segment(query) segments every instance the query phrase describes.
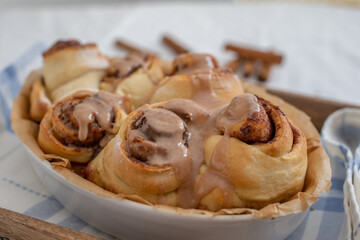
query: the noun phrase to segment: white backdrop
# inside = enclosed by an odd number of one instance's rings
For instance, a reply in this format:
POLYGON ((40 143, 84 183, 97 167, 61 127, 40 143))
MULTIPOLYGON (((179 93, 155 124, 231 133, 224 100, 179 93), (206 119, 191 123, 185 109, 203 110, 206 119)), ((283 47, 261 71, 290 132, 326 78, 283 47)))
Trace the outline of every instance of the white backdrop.
POLYGON ((160 37, 163 32, 171 33, 196 51, 213 53, 223 63, 233 55, 223 50, 224 42, 228 40, 261 49, 273 49, 283 54, 285 58, 282 64, 273 68, 267 86, 274 88, 353 103, 360 104, 360 97, 358 93, 360 88, 360 9, 319 5, 276 3, 240 3, 199 3, 195 4, 183 3, 158 3, 133 5, 77 5, 73 6, 6 8, 0 10, 0 69, 12 62, 34 43, 40 41, 50 44, 58 39, 77 38, 83 41, 96 41, 106 53, 114 54, 120 51, 111 48, 115 37, 122 37, 147 48, 155 51, 165 58, 173 57, 169 51, 161 45, 160 37))

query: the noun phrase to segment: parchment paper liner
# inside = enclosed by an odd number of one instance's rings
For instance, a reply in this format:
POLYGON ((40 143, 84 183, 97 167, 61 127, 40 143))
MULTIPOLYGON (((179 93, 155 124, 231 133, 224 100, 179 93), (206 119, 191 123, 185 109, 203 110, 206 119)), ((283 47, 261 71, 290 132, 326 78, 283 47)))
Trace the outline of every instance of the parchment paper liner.
POLYGON ((279 98, 273 95, 266 93, 265 89, 248 83, 244 83, 244 88, 246 92, 253 93, 272 102, 280 107, 285 114, 303 131, 307 139, 308 155, 308 164, 303 191, 298 193, 287 202, 271 204, 259 210, 244 208, 223 209, 216 212, 194 209, 185 209, 160 205, 154 205, 148 202, 139 196, 118 194, 113 193, 103 189, 92 183, 82 178, 73 172, 69 160, 53 155, 44 153, 40 148, 37 142, 38 124, 31 120, 29 116, 29 97, 32 83, 36 78, 41 77, 41 70, 33 72, 29 75, 18 96, 14 101, 11 115, 12 127, 22 141, 36 156, 45 161, 50 161, 54 169, 72 183, 98 195, 109 198, 126 199, 132 200, 141 203, 150 205, 157 208, 162 208, 182 214, 187 213, 191 213, 202 214, 211 216, 220 215, 227 215, 250 214, 256 217, 264 218, 281 216, 304 211, 318 200, 318 195, 323 192, 327 193, 331 186, 331 172, 330 163, 324 149, 321 145, 319 134, 308 116, 303 112, 279 98))

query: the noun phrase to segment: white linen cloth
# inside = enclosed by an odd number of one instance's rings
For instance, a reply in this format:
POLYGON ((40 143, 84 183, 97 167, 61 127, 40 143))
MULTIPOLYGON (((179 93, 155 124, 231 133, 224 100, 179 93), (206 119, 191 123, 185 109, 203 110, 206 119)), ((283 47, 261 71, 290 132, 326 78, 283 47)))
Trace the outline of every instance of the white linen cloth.
MULTIPOLYGON (((273 67, 270 78, 265 86, 314 96, 318 96, 360 104, 358 93, 360 86, 360 49, 357 45, 360 41, 360 10, 356 9, 283 3, 269 4, 175 4, 145 4, 123 7, 118 5, 110 6, 85 6, 47 8, 0 9, 0 67, 4 68, 13 63, 22 63, 25 59, 15 60, 41 39, 47 47, 56 40, 73 37, 81 40, 98 42, 104 52, 113 55, 121 52, 113 47, 114 38, 121 37, 131 41, 140 46, 158 53, 162 57, 170 59, 174 56, 160 42, 161 35, 166 32, 175 36, 193 50, 199 52, 208 52, 214 54, 223 64, 234 56, 223 50, 224 41, 230 41, 267 50, 274 50, 283 54, 285 58, 281 65, 273 67)), ((0 199, 0 206, 9 209, 65 226, 106 238, 111 237, 94 229, 72 215, 50 195, 36 176, 25 157, 25 151, 16 137, 5 130, 5 122, 0 127, 0 189, 2 193, 0 199)), ((328 195, 322 196, 320 201, 314 205, 306 219, 288 239, 343 239, 347 232, 346 225, 340 233, 344 216, 342 187, 346 175, 345 169, 332 159, 333 175, 333 187, 328 195)), ((31 68, 41 67, 41 58, 33 56, 29 65, 19 64, 15 70, 21 81, 31 68)), ((8 89, 2 78, 0 90, 8 89)))

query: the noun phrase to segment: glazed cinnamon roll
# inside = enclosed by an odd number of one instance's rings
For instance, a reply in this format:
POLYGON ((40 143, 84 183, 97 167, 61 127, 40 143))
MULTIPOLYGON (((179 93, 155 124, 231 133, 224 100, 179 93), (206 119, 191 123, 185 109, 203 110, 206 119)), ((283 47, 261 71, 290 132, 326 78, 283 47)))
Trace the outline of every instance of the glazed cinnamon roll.
POLYGON ((163 204, 185 208, 197 208, 215 211, 226 208, 246 207, 259 209, 270 203, 286 201, 302 189, 307 165, 306 141, 302 132, 286 118, 279 108, 267 101, 250 94, 237 95, 229 104, 218 108, 210 109, 203 108, 194 101, 183 99, 175 99, 152 105, 146 105, 131 113, 125 121, 117 135, 86 168, 87 179, 108 190, 117 193, 138 195, 154 204, 163 204))
POLYGON ((186 199, 191 202, 182 205, 178 196, 178 191, 191 192, 191 188, 184 189, 183 187, 189 186, 188 182, 193 174, 193 162, 189 150, 191 135, 189 127, 193 123, 200 124, 205 123, 209 115, 205 110, 195 104, 191 101, 182 99, 151 105, 146 105, 132 112, 124 122, 118 134, 88 166, 86 171, 87 179, 102 187, 115 193, 132 194, 138 195, 155 204, 158 203, 174 206, 186 206, 192 203, 192 194, 186 199), (187 107, 189 111, 184 111, 183 106, 187 107))
POLYGON ((94 158, 112 137, 118 132, 119 128, 127 113, 131 111, 131 98, 128 96, 120 97, 116 95, 102 91, 97 92, 85 91, 79 91, 56 103, 46 114, 41 122, 38 137, 38 141, 39 145, 44 152, 54 154, 68 159, 73 162, 81 163, 85 163, 94 158))
POLYGON ((101 85, 101 89, 115 93, 121 96, 125 94, 131 94, 135 108, 139 107, 147 102, 154 87, 164 76, 160 62, 160 60, 155 55, 133 52, 123 58, 121 57, 116 57, 111 60, 110 66, 107 70, 106 75, 102 80, 101 85))
POLYGON ((43 58, 44 64, 43 71, 43 75, 46 88, 49 92, 52 101, 54 102, 79 90, 87 90, 91 89, 95 90, 99 89, 99 85, 100 81, 105 74, 105 70, 109 65, 108 59, 100 53, 96 45, 91 43, 86 44, 82 44, 75 40, 71 40, 67 41, 57 41, 50 49, 43 53, 43 58))
POLYGON ((204 150, 205 161, 202 167, 202 172, 195 187, 195 192, 199 199, 199 208, 202 208, 215 211, 223 208, 242 207, 259 209, 271 203, 287 201, 298 192, 302 190, 307 166, 307 148, 305 136, 284 114, 279 108, 268 101, 249 94, 243 94, 234 98, 230 105, 222 110, 217 117, 216 124, 219 133, 208 138, 205 143, 204 150))
POLYGON ((238 77, 231 72, 231 70, 224 68, 220 68, 217 61, 213 56, 206 54, 198 54, 191 53, 187 54, 183 54, 176 58, 173 63, 173 74, 170 76, 163 79, 156 88, 151 98, 150 103, 154 103, 164 101, 175 98, 180 98, 191 99, 203 106, 207 108, 213 108, 228 103, 237 95, 243 93, 243 90, 241 82, 238 77))

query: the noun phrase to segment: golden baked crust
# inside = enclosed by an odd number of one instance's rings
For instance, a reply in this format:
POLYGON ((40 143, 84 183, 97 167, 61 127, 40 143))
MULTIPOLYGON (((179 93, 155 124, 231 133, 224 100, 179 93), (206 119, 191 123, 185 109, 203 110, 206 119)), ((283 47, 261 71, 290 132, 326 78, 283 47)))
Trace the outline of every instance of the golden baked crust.
POLYGON ((43 74, 46 87, 50 94, 57 88, 90 71, 105 70, 109 65, 107 58, 102 55, 95 44, 90 44, 80 45, 71 41, 56 43, 49 51, 44 54, 44 61, 43 74))
POLYGON ((104 76, 106 71, 100 70, 96 71, 92 71, 85 73, 69 82, 66 83, 60 86, 51 93, 51 97, 53 100, 53 102, 56 102, 74 93, 74 92, 82 90, 95 91, 99 90, 99 85, 101 80, 104 76))
MULTIPOLYGON (((45 115, 40 124, 38 139, 39 146, 45 153, 54 154, 67 159, 73 162, 85 163, 92 159, 100 150, 102 146, 101 141, 105 138, 110 138, 116 134, 122 122, 127 115, 121 105, 115 108, 110 105, 109 113, 113 116, 108 120, 113 122, 111 128, 107 130, 102 126, 98 124, 99 120, 96 116, 94 110, 90 109, 92 113, 87 118, 91 118, 88 123, 86 121, 86 128, 90 127, 86 132, 85 138, 81 139, 81 123, 76 114, 77 107, 86 107, 85 102, 90 99, 94 99, 101 104, 101 107, 107 107, 107 98, 112 98, 116 101, 121 102, 121 98, 115 95, 108 93, 103 97, 101 96, 102 92, 97 93, 86 91, 80 91, 56 103, 45 115)), ((81 110, 80 114, 86 114, 86 111, 81 110)))
POLYGON ((156 87, 149 101, 151 103, 155 103, 164 101, 175 98, 191 99, 201 104, 211 107, 223 104, 232 100, 235 96, 244 92, 240 79, 229 69, 219 67, 217 60, 212 56, 208 54, 183 54, 177 57, 173 62, 173 74, 163 79, 156 87), (200 103, 201 100, 204 103, 200 103))
POLYGON ((52 47, 43 53, 43 57, 47 57, 55 53, 64 49, 75 48, 73 49, 77 48, 93 46, 93 47, 97 45, 93 43, 82 44, 78 41, 73 39, 72 40, 62 41, 61 40, 56 42, 52 47))
POLYGON ((30 115, 33 120, 39 122, 41 121, 45 114, 51 107, 52 103, 51 102, 47 96, 45 87, 42 79, 40 75, 33 83, 30 95, 30 115))

